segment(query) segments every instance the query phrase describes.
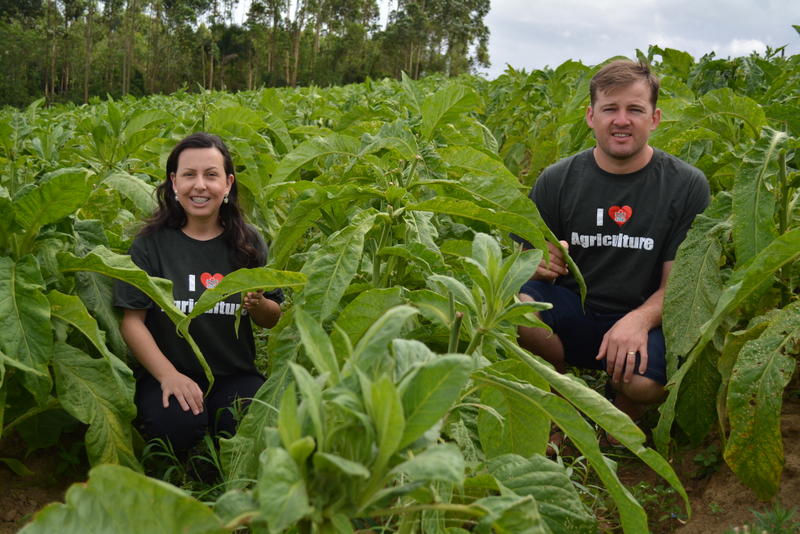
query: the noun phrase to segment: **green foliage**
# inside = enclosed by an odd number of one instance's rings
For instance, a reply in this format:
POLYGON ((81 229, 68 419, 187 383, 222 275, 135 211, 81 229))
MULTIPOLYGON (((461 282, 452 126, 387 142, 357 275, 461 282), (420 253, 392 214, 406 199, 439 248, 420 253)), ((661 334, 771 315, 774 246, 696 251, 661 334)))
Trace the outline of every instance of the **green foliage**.
MULTIPOLYGON (((729 467, 762 499, 770 499, 777 491, 784 460, 779 426, 783 392, 795 370, 800 347, 797 323, 800 244, 800 207, 798 203, 797 165, 798 129, 790 122, 772 119, 771 97, 778 97, 777 79, 767 76, 758 84, 750 87, 747 95, 735 94, 736 87, 711 90, 692 104, 672 110, 677 114, 654 137, 705 169, 715 194, 710 208, 698 218, 678 253, 665 299, 664 322, 670 372, 669 396, 660 409, 661 417, 653 435, 658 446, 664 452, 671 439, 670 431, 676 422, 693 443, 699 443, 717 423, 723 439, 723 456, 729 467), (717 397, 716 405, 702 400, 717 397)), ((690 69, 695 76, 708 76, 712 65, 704 61, 690 69)))
MULTIPOLYGON (((48 507, 29 528, 46 530, 54 523, 89 526, 153 515, 132 493, 149 492, 173 504, 175 529, 350 532, 364 528, 542 532, 595 532, 598 526, 569 482, 569 470, 543 456, 552 422, 567 434, 604 488, 627 533, 648 530, 647 499, 624 486, 596 440, 597 427, 610 433, 662 478, 689 511, 686 493, 666 460, 646 444, 643 432, 601 395, 516 346, 517 325, 540 325, 534 313, 548 305, 518 302, 515 292, 533 271, 554 238, 525 194, 541 168, 592 143, 583 118, 592 68, 570 61, 554 70, 527 73, 511 70, 492 83, 473 78, 375 81, 344 87, 221 93, 99 101, 90 106, 0 111, 0 238, 0 421, 5 434, 51 411, 85 424, 88 458, 138 468, 131 437, 133 381, 110 301, 110 279, 125 280, 148 294, 188 337, 188 321, 229 294, 264 287, 284 287, 288 296, 283 316, 264 342, 267 380, 250 405, 235 436, 221 440, 219 458, 227 490, 211 507, 121 467, 96 467, 86 487, 71 490, 66 504, 48 507), (244 211, 270 241, 270 266, 230 274, 186 316, 173 307, 169 283, 146 276, 124 255, 140 220, 153 208, 152 190, 163 177, 163 162, 176 139, 200 128, 221 134, 232 148, 244 211), (527 239, 535 249, 521 252, 506 237, 511 231, 527 239), (106 489, 107 480, 117 477, 119 488, 106 489)), ((703 169, 715 190, 711 207, 699 217, 677 256, 664 308, 671 383, 654 438, 666 453, 675 424, 696 443, 717 424, 723 425, 722 458, 765 499, 774 493, 782 466, 779 418, 781 393, 796 366, 798 346, 798 126, 788 85, 798 80, 797 59, 781 57, 694 61, 684 53, 653 47, 648 53, 663 76, 665 118, 652 141, 703 169)))

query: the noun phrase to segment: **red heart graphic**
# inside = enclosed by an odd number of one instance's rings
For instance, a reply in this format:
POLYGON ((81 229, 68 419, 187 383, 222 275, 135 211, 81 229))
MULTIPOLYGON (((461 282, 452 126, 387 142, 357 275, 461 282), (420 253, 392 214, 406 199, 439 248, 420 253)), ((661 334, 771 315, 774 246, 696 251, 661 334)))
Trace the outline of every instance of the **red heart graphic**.
POLYGON ((212 275, 207 272, 205 272, 200 275, 200 280, 203 285, 208 289, 212 289, 218 285, 223 279, 223 275, 219 273, 212 275))
POLYGON ((629 220, 632 215, 632 208, 626 205, 621 207, 615 205, 609 208, 608 212, 610 217, 617 225, 621 227, 629 220))

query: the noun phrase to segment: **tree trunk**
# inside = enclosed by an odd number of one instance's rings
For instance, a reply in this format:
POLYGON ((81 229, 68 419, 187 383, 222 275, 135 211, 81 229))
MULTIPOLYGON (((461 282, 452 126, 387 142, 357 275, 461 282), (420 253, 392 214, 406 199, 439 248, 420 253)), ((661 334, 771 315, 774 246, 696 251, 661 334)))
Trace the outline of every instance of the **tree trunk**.
POLYGON ((93 1, 89 3, 88 11, 86 17, 85 40, 83 74, 83 100, 84 104, 88 104, 89 92, 89 82, 91 70, 93 47, 93 42, 92 27, 94 16, 95 3, 93 1))
POLYGON ((47 101, 52 101, 55 95, 56 65, 56 38, 57 34, 54 14, 56 7, 54 0, 49 0, 47 4, 47 30, 50 36, 49 56, 49 75, 46 76, 45 83, 45 96, 47 101))

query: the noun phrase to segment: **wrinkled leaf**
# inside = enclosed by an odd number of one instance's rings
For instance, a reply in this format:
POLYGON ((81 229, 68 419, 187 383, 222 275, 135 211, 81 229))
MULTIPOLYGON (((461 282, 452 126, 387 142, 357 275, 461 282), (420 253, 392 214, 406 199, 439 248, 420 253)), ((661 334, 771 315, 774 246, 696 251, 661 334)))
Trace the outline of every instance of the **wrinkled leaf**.
POLYGON ((33 522, 19 532, 27 534, 84 534, 88 532, 123 531, 130 534, 151 534, 155 532, 183 532, 195 534, 221 534, 227 532, 209 507, 170 484, 144 476, 121 466, 103 465, 90 470, 88 482, 73 484, 66 493, 65 503, 50 504, 34 516, 33 522))

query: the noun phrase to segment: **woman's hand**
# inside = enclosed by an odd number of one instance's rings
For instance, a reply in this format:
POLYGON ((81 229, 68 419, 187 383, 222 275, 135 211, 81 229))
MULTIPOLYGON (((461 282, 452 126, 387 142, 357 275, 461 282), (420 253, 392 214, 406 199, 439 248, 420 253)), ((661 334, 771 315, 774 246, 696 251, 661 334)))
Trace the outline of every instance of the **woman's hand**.
POLYGON ((256 292, 247 292, 244 298, 243 305, 244 309, 251 313, 260 306, 265 298, 262 291, 258 291, 256 292))
POLYGON ((262 291, 256 292, 249 292, 244 295, 242 306, 252 318, 255 323, 262 327, 271 328, 277 323, 281 315, 281 309, 278 303, 264 296, 262 291))
POLYGON ((162 401, 164 409, 169 406, 169 397, 174 396, 183 410, 186 411, 191 410, 194 415, 200 414, 203 410, 203 392, 196 382, 187 376, 177 371, 164 376, 160 381, 162 392, 162 401))

